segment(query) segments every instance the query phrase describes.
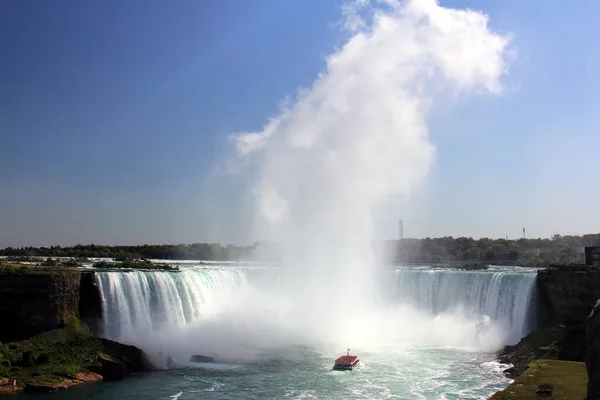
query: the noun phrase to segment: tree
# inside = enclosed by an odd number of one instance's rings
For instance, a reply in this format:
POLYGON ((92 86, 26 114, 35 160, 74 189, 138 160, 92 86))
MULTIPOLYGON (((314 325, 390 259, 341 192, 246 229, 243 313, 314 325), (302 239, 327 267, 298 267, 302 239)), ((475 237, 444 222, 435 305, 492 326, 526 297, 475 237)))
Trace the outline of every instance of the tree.
POLYGON ((470 260, 479 260, 481 257, 481 252, 479 248, 477 247, 473 247, 464 253, 464 255, 465 259, 470 260))

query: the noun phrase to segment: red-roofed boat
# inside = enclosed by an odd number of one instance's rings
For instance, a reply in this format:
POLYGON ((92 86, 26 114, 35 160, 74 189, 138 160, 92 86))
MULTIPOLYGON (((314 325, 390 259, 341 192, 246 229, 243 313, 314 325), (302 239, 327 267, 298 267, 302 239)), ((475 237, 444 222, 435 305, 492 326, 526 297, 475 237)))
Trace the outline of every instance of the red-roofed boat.
POLYGON ((360 361, 356 356, 350 355, 350 349, 347 349, 347 354, 339 357, 335 361, 334 365, 333 370, 337 370, 344 371, 348 370, 350 371, 357 367, 360 361))

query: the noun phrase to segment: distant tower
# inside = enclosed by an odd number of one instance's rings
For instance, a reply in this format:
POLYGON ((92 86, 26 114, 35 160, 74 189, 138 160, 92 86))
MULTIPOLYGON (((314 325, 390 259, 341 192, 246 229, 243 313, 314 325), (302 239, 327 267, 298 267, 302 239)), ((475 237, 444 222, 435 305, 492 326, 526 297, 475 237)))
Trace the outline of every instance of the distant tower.
POLYGON ((523 227, 523 239, 525 239, 525 227, 523 227))
POLYGON ((404 220, 400 219, 399 224, 399 237, 400 241, 402 241, 404 237, 403 232, 403 221, 404 220))

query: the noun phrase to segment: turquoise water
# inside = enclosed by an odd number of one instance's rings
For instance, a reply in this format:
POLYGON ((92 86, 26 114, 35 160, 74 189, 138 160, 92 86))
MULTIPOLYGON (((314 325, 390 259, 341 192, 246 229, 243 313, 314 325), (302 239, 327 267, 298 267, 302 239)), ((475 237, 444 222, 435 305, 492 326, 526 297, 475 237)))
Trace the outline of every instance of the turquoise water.
MULTIPOLYGON (((508 384, 508 380, 502 376, 492 354, 474 353, 453 349, 431 348, 408 348, 394 347, 383 353, 360 353, 361 365, 352 372, 331 371, 335 354, 328 355, 307 349, 295 349, 294 354, 273 354, 273 360, 254 364, 206 364, 200 368, 165 371, 142 375, 118 382, 89 384, 46 396, 50 399, 180 399, 414 399, 485 399, 508 384)), ((18 396, 19 400, 35 396, 18 396)))
MULTIPOLYGON (((327 307, 323 302, 312 309, 300 301, 286 302, 287 298, 273 289, 285 284, 276 268, 182 263, 183 272, 105 272, 97 274, 97 283, 103 296, 104 318, 103 336, 143 348, 160 370, 118 382, 90 384, 48 395, 50 399, 336 399, 485 399, 511 382, 502 373, 503 366, 496 362, 494 352, 503 345, 513 343, 528 332, 535 281, 533 271, 522 270, 464 271, 405 268, 386 270, 382 276, 381 297, 377 307, 360 310, 327 307), (331 371, 334 359, 345 352, 350 345, 362 364, 352 372, 331 371), (215 357, 215 363, 193 364, 188 361, 191 354, 203 354, 215 357), (347 312, 344 327, 341 331, 334 312, 347 312), (167 355, 179 366, 166 371, 167 355)), ((18 399, 30 398, 21 394, 18 399)))

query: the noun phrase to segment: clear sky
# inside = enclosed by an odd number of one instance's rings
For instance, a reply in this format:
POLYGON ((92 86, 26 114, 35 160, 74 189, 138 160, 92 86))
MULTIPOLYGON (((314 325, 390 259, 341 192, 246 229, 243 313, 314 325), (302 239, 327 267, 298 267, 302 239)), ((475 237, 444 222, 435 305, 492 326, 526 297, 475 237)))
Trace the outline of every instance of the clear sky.
MULTIPOLYGON (((207 179, 222 161, 227 134, 261 129, 285 97, 311 85, 325 66, 324 57, 345 42, 340 28, 342 0, 277 1, 273 0, 167 1, 128 0, 30 2, 7 0, 0 2, 0 247, 30 245, 181 243, 216 241, 227 243, 250 243, 258 239, 249 231, 249 209, 235 179, 207 179)), ((485 1, 441 0, 444 7, 477 9, 489 15, 490 30, 511 36, 516 55, 504 80, 505 91, 496 97, 465 96, 451 110, 436 112, 429 121, 431 141, 437 149, 428 178, 407 204, 389 206, 377 223, 380 238, 396 238, 398 216, 403 217, 407 237, 441 236, 518 237, 524 225, 529 237, 600 232, 600 86, 599 1, 485 1)))

